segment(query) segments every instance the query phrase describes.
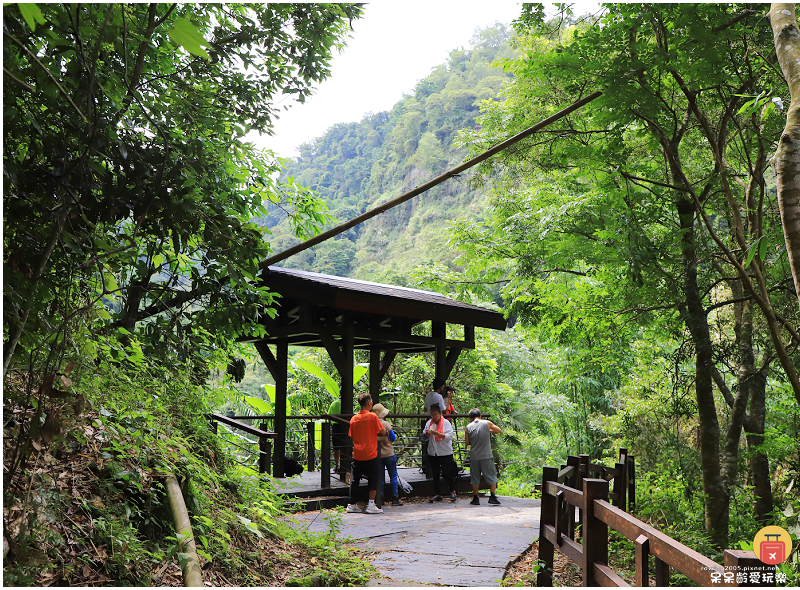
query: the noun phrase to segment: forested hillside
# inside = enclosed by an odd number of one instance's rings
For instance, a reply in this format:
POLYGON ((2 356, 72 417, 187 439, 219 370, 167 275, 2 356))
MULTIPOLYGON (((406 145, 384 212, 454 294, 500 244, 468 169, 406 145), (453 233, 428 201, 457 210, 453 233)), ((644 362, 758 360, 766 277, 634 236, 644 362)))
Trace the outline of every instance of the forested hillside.
MULTIPOLYGON (((317 191, 338 221, 345 221, 430 179, 461 162, 467 151, 452 144, 458 130, 473 127, 482 102, 497 100, 498 91, 511 77, 498 63, 517 54, 510 46, 510 31, 505 25, 495 24, 476 33, 471 42, 471 49, 454 49, 447 60, 418 82, 412 94, 404 96, 389 112, 369 113, 359 122, 336 124, 317 139, 300 147, 300 156, 284 165, 283 177, 293 177, 296 183, 317 191)), ((447 221, 463 215, 481 216, 486 190, 472 190, 465 179, 448 182, 411 201, 312 249, 291 258, 284 264, 289 267, 337 275, 393 282, 406 281, 396 273, 404 274, 422 262, 452 263, 453 254, 447 246, 447 221)), ((297 242, 287 222, 277 209, 266 221, 275 234, 270 240, 274 251, 280 251, 297 242)))

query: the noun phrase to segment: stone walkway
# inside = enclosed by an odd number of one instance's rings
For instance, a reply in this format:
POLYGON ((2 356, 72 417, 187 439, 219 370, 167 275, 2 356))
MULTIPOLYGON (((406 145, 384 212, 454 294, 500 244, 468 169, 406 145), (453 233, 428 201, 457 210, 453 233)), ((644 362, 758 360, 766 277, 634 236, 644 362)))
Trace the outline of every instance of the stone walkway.
MULTIPOLYGON (((482 497, 480 506, 470 506, 471 496, 460 496, 457 503, 444 502, 435 504, 407 504, 402 507, 385 506, 383 515, 343 514, 342 538, 350 537, 356 541, 358 546, 376 553, 372 563, 385 577, 398 581, 457 586, 499 586, 507 564, 528 548, 539 532, 540 500, 500 497, 502 506, 491 506, 487 504, 488 497, 482 497)), ((307 526, 310 531, 325 532, 328 528, 320 513, 305 513, 296 516, 300 525, 307 526)), ((376 579, 372 585, 394 585, 376 579)))

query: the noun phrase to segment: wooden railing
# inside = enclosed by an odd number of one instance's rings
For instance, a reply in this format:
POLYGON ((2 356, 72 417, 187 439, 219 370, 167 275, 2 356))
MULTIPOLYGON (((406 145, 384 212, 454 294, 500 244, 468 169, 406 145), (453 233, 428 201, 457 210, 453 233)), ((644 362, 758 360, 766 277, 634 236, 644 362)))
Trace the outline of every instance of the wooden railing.
POLYGON ((552 586, 553 561, 555 549, 581 567, 584 586, 604 586, 627 587, 628 583, 608 566, 608 539, 609 527, 634 543, 635 561, 635 585, 646 587, 650 582, 649 555, 654 557, 654 580, 656 587, 669 586, 670 571, 674 569, 696 583, 705 586, 723 586, 750 585, 740 583, 742 573, 748 582, 750 572, 773 573, 770 577, 774 582, 774 566, 767 566, 756 559, 752 551, 724 551, 725 565, 720 565, 625 512, 622 506, 624 499, 622 490, 611 494, 608 479, 582 478, 579 485, 575 478, 583 469, 571 458, 571 464, 560 470, 553 467, 543 467, 541 517, 538 557, 543 564, 537 575, 537 586, 552 586), (579 510, 582 526, 580 544, 576 540, 575 508, 579 510), (617 507, 608 502, 615 493, 617 507))
MULTIPOLYGON (((342 453, 341 464, 346 467, 337 475, 344 480, 345 472, 349 470, 352 442, 344 446, 334 448, 331 443, 331 429, 337 424, 346 434, 352 414, 290 415, 285 418, 296 427, 287 430, 292 432, 292 441, 286 440, 287 456, 291 445, 291 454, 305 464, 308 472, 320 471, 320 487, 326 489, 330 487, 331 473, 331 453, 335 450, 342 453), (324 420, 318 433, 315 422, 319 420, 324 420)), ((425 468, 427 463, 423 446, 419 441, 422 421, 429 417, 424 414, 389 414, 385 419, 393 424, 397 439, 393 445, 398 458, 398 465, 425 468)), ((220 422, 255 437, 258 442, 258 471, 262 473, 270 471, 272 463, 272 440, 276 435, 269 430, 274 420, 274 415, 246 416, 226 416, 219 414, 208 414, 213 429, 216 433, 216 423, 220 422), (259 429, 247 423, 257 422, 259 429)), ((468 449, 463 442, 463 429, 470 422, 467 414, 447 415, 454 427, 453 449, 455 462, 462 467, 468 464, 468 449)))
MULTIPOLYGON (((257 455, 257 465, 259 473, 268 473, 271 471, 272 449, 272 441, 275 437, 275 432, 268 432, 268 424, 262 423, 260 428, 256 428, 250 425, 237 420, 237 417, 231 417, 216 413, 207 414, 207 417, 210 421, 212 431, 218 435, 218 428, 217 423, 221 423, 244 432, 257 438, 258 451, 252 451, 228 441, 249 455, 257 455)), ((241 463, 247 467, 251 466, 241 463)))

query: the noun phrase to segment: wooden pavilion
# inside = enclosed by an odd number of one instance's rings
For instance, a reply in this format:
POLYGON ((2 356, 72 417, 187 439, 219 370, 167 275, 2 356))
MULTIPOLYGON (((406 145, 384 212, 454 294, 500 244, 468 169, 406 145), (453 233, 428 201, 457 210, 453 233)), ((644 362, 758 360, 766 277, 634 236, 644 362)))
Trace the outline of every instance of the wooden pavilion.
POLYGON ((271 266, 261 273, 262 284, 279 295, 276 318, 265 318, 266 338, 244 339, 254 343, 276 383, 273 476, 283 477, 286 434, 286 403, 288 375, 288 349, 289 345, 325 347, 340 376, 341 414, 353 414, 353 386, 354 354, 355 349, 369 350, 369 390, 376 404, 379 400, 382 378, 398 353, 435 352, 435 376, 447 379, 462 350, 475 348, 475 327, 505 330, 506 320, 501 313, 451 299, 440 294, 420 290, 271 266), (463 339, 447 339, 447 323, 463 327, 463 339), (431 321, 431 336, 417 336, 412 333, 412 327, 431 321), (276 345, 276 353, 272 352, 269 345, 276 345))

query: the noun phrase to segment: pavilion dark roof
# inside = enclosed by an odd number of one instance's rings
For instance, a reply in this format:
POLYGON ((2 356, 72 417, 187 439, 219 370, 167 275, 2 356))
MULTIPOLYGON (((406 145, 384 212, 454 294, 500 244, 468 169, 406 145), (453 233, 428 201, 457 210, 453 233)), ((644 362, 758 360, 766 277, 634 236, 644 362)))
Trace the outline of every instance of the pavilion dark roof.
POLYGON ((262 282, 272 290, 294 300, 323 306, 344 311, 401 317, 417 321, 435 321, 501 330, 506 330, 506 321, 502 314, 492 310, 458 301, 437 293, 409 288, 279 267, 269 267, 269 271, 262 275, 262 282))

